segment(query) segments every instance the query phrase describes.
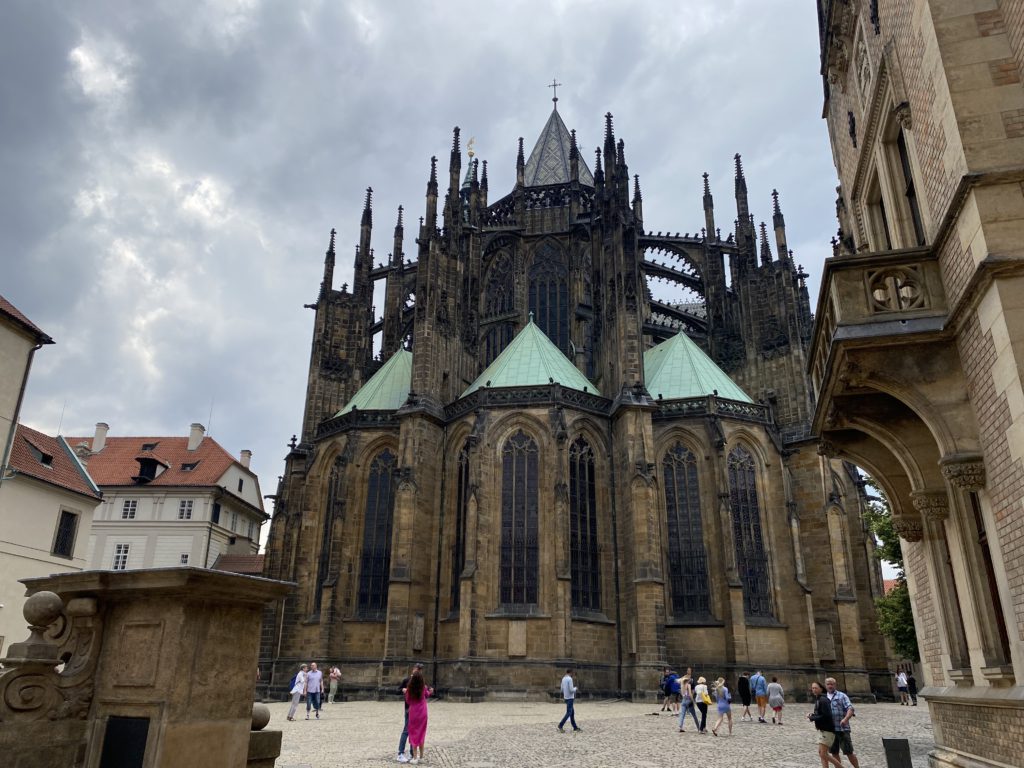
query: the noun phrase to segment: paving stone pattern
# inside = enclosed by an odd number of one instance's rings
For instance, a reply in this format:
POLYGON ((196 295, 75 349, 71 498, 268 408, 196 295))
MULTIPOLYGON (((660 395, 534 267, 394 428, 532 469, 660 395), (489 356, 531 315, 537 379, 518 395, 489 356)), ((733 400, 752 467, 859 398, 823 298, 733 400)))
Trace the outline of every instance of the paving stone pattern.
MULTIPOLYGON (((448 768, 620 766, 651 768, 659 766, 697 765, 701 768, 805 768, 818 766, 813 727, 805 720, 808 704, 788 704, 784 712, 786 724, 781 727, 747 722, 734 724, 734 736, 698 735, 690 724, 685 733, 678 733, 675 718, 664 714, 650 715, 657 707, 618 701, 600 702, 580 701, 576 718, 583 731, 558 733, 555 728, 565 709, 560 705, 536 702, 489 702, 470 704, 436 701, 431 703, 424 765, 448 768)), ((402 725, 402 707, 399 701, 387 702, 345 702, 325 706, 320 720, 304 721, 304 709, 296 721, 286 722, 286 704, 270 704, 272 719, 269 727, 283 730, 283 746, 277 768, 333 768, 337 766, 396 766, 396 748, 402 725)), ((860 704, 853 725, 854 744, 862 767, 886 765, 881 738, 909 738, 914 768, 927 768, 927 754, 934 744, 927 706, 901 707, 896 704, 860 704)))

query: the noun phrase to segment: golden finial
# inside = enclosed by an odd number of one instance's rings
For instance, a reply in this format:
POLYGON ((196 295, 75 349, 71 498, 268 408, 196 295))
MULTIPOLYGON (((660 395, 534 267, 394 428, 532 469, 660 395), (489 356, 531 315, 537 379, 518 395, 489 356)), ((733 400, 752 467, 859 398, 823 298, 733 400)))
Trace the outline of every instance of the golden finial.
POLYGON ((474 157, 475 153, 473 148, 475 143, 475 137, 471 137, 467 144, 467 154, 469 158, 474 157))

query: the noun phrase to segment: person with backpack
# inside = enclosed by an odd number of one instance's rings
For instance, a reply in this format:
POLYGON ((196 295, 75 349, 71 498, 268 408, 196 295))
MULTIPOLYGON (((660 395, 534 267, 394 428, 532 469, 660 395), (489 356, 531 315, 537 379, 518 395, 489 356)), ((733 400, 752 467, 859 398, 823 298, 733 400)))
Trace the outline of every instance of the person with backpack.
POLYGON ((293 721, 301 697, 305 691, 307 671, 307 665, 303 663, 296 674, 290 681, 289 692, 291 699, 290 707, 287 716, 287 720, 293 721))
POLYGON ((726 718, 728 721, 728 728, 730 737, 732 733, 731 695, 725 684, 725 678, 719 677, 715 684, 715 697, 717 704, 718 718, 715 724, 712 728, 712 735, 718 736, 717 730, 726 718))
POLYGON ((757 670, 754 675, 750 677, 750 684, 757 706, 759 714, 758 722, 764 724, 768 723, 765 717, 768 703, 767 686, 767 681, 761 671, 757 670))

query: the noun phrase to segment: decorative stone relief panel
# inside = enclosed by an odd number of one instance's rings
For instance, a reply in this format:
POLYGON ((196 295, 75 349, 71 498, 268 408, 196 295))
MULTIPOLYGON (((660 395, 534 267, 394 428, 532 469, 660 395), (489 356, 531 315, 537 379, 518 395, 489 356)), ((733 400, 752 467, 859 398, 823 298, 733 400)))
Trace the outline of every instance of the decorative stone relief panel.
POLYGON ((870 310, 874 313, 911 311, 930 307, 921 266, 916 264, 865 271, 865 282, 867 289, 870 310))

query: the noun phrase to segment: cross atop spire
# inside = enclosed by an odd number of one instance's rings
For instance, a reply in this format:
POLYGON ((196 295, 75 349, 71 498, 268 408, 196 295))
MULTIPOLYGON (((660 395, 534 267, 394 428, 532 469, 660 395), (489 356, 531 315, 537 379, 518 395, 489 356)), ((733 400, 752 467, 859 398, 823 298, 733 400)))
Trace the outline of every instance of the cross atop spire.
POLYGON ((557 93, 557 87, 559 87, 563 84, 557 82, 557 79, 553 79, 552 83, 546 86, 553 89, 553 95, 552 100, 554 104, 554 108, 557 109, 557 100, 558 102, 557 93))

